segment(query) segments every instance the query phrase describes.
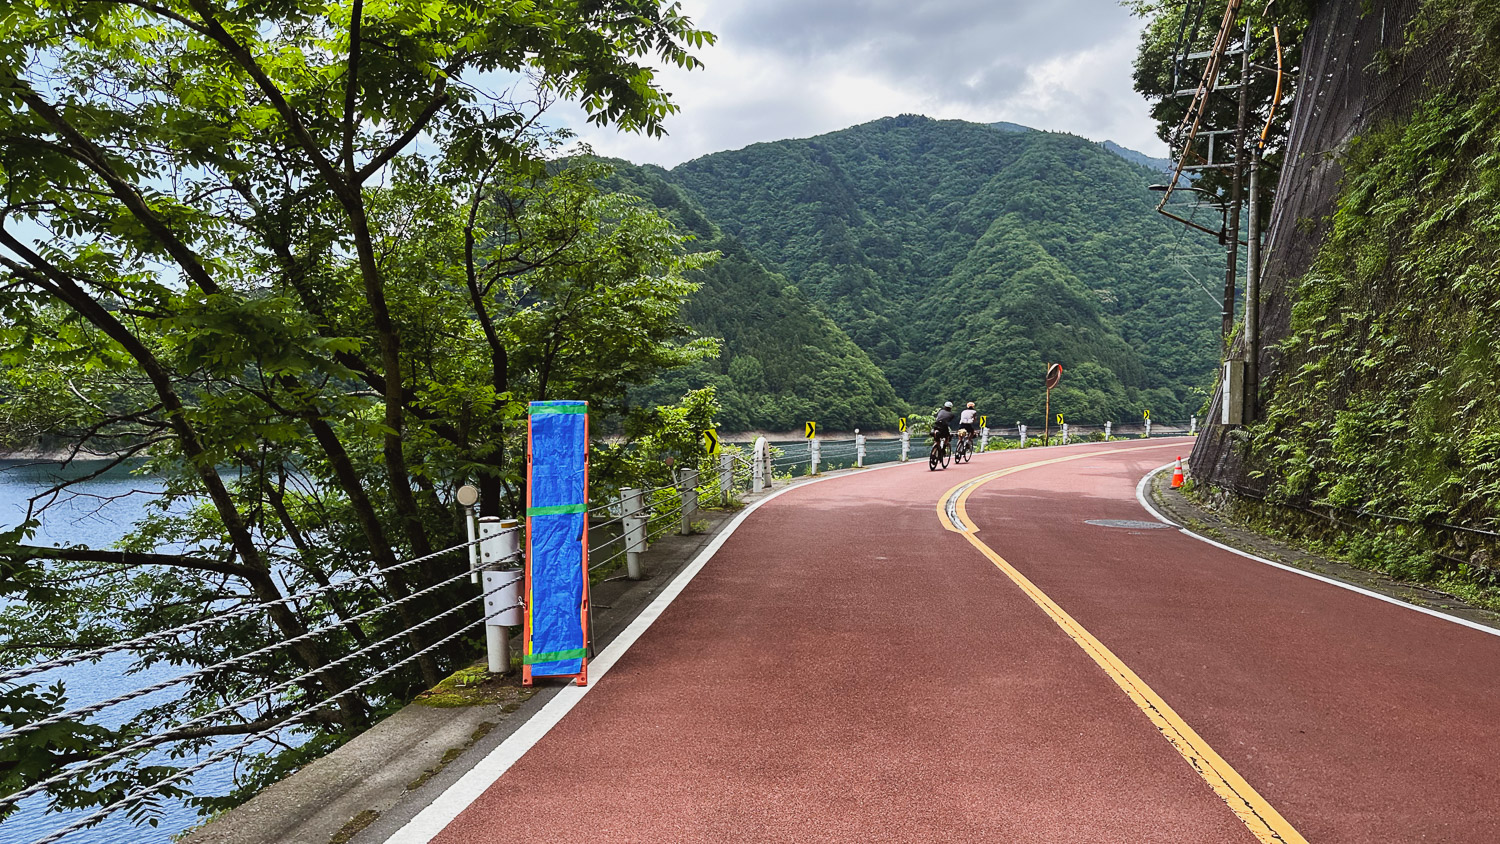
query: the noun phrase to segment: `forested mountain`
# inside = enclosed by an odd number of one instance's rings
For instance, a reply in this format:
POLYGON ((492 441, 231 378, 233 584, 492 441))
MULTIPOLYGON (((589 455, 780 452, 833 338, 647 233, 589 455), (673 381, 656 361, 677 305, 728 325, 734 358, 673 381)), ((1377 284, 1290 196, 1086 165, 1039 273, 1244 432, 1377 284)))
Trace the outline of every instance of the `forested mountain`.
MULTIPOLYGON (((779 290, 769 301, 800 302, 780 278, 761 273, 761 260, 819 305, 884 372, 898 397, 924 408, 946 399, 975 399, 999 419, 1040 421, 1044 363, 1061 362, 1069 372, 1053 403, 1079 422, 1136 419, 1148 406, 1157 419, 1181 419, 1198 410, 1218 359, 1218 307, 1173 258, 1174 252, 1204 255, 1213 251, 1153 212, 1153 195, 1145 189, 1158 175, 1077 136, 906 115, 809 139, 772 142, 708 156, 650 175, 663 182, 644 193, 658 203, 702 210, 702 242, 726 253, 709 292, 695 298, 690 323, 718 337, 741 332, 717 366, 731 377, 737 350, 761 358, 753 315, 769 307, 748 287, 732 289, 743 278, 779 290), (724 299, 709 325, 712 296, 724 299)), ((823 422, 840 403, 837 382, 827 382, 813 404, 823 422)), ((1212 254, 1189 261, 1198 278, 1215 279, 1220 259, 1212 254)), ((879 390, 858 384, 848 387, 859 401, 882 403, 879 390)), ((841 352, 836 356, 857 369, 858 358, 841 352)), ((763 416, 766 425, 798 421, 763 416)))
POLYGON ((904 410, 889 382, 870 357, 797 288, 780 275, 770 272, 738 239, 724 234, 676 187, 666 182, 664 170, 611 160, 614 171, 602 187, 642 197, 667 213, 680 230, 692 233, 691 251, 719 251, 720 259, 712 265, 689 274, 701 287, 683 307, 682 318, 702 334, 723 339, 720 357, 670 371, 654 383, 632 393, 638 404, 668 404, 692 389, 715 386, 720 406, 717 422, 727 431, 799 428, 804 421, 815 420, 830 430, 892 428, 904 410))

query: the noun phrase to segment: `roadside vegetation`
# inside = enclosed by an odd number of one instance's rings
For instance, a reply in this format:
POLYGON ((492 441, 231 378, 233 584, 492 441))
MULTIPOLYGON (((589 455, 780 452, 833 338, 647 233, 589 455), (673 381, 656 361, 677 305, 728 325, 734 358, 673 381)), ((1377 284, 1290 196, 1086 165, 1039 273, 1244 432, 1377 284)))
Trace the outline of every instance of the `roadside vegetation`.
MULTIPOLYGON (((238 761, 236 787, 228 796, 192 798, 204 812, 232 805, 360 731, 473 656, 473 643, 457 639, 380 682, 355 688, 370 666, 341 657, 394 635, 410 653, 462 628, 455 616, 401 639, 397 634, 457 604, 452 586, 417 597, 396 613, 360 614, 468 570, 463 552, 396 567, 465 539, 453 488, 474 482, 483 514, 511 517, 520 509, 526 402, 587 396, 598 421, 637 440, 599 453, 597 481, 653 465, 680 445, 657 424, 669 412, 700 425, 714 414, 712 390, 689 396, 677 411, 628 411, 628 389, 718 351, 681 320, 681 307, 714 254, 684 250, 686 235, 638 198, 601 189, 608 167, 567 153, 568 138, 539 130, 537 119, 556 98, 575 98, 597 123, 657 135, 676 107, 653 79, 655 62, 691 68, 713 36, 657 0, 515 3, 217 5, 191 0, 153 4, 22 0, 0 20, 0 428, 13 446, 33 441, 112 455, 96 472, 127 461, 166 489, 118 548, 33 545, 34 519, 0 527, 0 668, 14 667, 224 616, 224 623, 130 648, 134 666, 212 666, 274 641, 297 640, 283 652, 206 671, 118 727, 73 717, 0 743, 0 796, 117 749, 125 755, 109 772, 64 776, 47 791, 54 808, 105 807, 227 737, 254 736, 316 701, 338 698, 238 761), (234 611, 364 575, 365 585, 238 615, 234 611), (136 748, 162 724, 192 724, 136 748), (171 752, 148 762, 143 754, 158 744, 171 752), (227 705, 228 716, 194 721, 227 705), (244 706, 231 703, 282 686, 244 706)), ((13 728, 71 708, 65 684, 0 683, 0 724, 13 728)), ((132 805, 132 818, 151 823, 161 801, 185 795, 172 785, 132 805)), ((64 482, 34 504, 69 492, 64 482)))
POLYGON ((1344 172, 1336 213, 1312 269, 1295 284, 1291 335, 1280 345, 1282 375, 1263 387, 1265 414, 1244 440, 1248 464, 1266 485, 1268 503, 1317 508, 1352 524, 1331 541, 1353 556, 1404 579, 1440 583, 1450 592, 1492 597, 1500 575, 1500 381, 1500 216, 1500 83, 1500 8, 1467 0, 1430 0, 1408 30, 1406 46, 1385 56, 1385 72, 1395 72, 1417 49, 1437 44, 1453 49, 1453 72, 1407 117, 1356 138, 1339 156, 1344 172))
MULTIPOLYGON (((1500 9, 1479 0, 1427 0, 1396 46, 1363 71, 1375 79, 1422 70, 1428 85, 1425 97, 1405 117, 1375 127, 1332 153, 1342 173, 1337 204, 1310 270, 1289 286, 1293 307, 1289 333, 1272 352, 1279 359, 1261 390, 1261 420, 1232 435, 1252 484, 1205 494, 1261 527, 1297 537, 1317 550, 1406 581, 1433 585, 1479 605, 1495 608, 1500 585, 1500 351, 1500 166, 1500 9), (1429 53, 1439 59, 1428 66, 1414 64, 1429 53)), ((1196 4, 1181 0, 1127 3, 1149 20, 1137 65, 1137 89, 1161 99, 1154 112, 1168 138, 1182 113, 1167 94, 1170 60, 1184 36, 1192 50, 1196 4)), ((1284 45, 1308 23, 1309 3, 1247 4, 1264 47, 1268 19, 1284 25, 1284 45)), ((1273 125, 1267 165, 1309 167, 1322 162, 1281 162, 1287 112, 1273 125)), ((1258 87, 1250 95, 1258 127, 1270 100, 1258 87)), ((1199 184, 1222 194, 1224 180, 1209 174, 1199 184)), ((1311 233, 1317 221, 1306 220, 1298 228, 1311 233)))

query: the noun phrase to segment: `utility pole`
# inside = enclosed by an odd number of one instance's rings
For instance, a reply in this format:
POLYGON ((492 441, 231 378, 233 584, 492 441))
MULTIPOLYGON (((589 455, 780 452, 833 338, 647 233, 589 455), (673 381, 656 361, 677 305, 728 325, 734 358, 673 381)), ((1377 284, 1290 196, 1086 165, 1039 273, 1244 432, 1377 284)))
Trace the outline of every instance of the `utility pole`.
POLYGON ((1250 43, 1250 22, 1247 15, 1242 46, 1242 69, 1239 83, 1238 116, 1235 137, 1235 154, 1231 195, 1232 203, 1229 214, 1225 288, 1222 309, 1222 334, 1226 349, 1233 326, 1233 314, 1236 296, 1236 282, 1241 209, 1243 202, 1242 181, 1244 170, 1244 156, 1249 109, 1250 43))
POLYGON ((1259 167, 1261 159, 1260 139, 1256 138, 1250 151, 1248 213, 1249 217, 1244 319, 1246 358, 1245 389, 1243 407, 1244 418, 1247 423, 1257 418, 1259 338, 1258 318, 1259 304, 1259 282, 1262 264, 1259 204, 1259 167))

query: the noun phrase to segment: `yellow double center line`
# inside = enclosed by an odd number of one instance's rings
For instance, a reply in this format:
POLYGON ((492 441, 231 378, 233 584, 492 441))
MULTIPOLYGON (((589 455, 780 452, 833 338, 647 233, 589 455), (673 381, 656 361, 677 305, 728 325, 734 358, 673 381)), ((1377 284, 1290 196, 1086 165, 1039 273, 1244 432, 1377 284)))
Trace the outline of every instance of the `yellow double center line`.
POLYGON ((938 517, 946 529, 960 533, 1030 597, 1062 630, 1087 653, 1148 717, 1153 724, 1261 842, 1281 842, 1285 844, 1307 844, 1304 838, 1151 688, 1103 644, 1027 578, 975 535, 977 529, 965 510, 968 497, 982 485, 1002 477, 1033 468, 1106 454, 1107 452, 1090 451, 1021 465, 983 475, 952 487, 937 504, 938 517))

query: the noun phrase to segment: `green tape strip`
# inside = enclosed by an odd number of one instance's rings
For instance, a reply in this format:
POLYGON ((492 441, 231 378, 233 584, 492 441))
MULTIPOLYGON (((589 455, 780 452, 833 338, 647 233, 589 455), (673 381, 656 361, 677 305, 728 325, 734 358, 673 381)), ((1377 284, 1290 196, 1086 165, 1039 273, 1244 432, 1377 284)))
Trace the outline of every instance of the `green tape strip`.
POLYGON ((570 650, 524 655, 524 664, 531 665, 587 657, 587 648, 580 648, 570 650))
POLYGON ((586 414, 588 409, 586 405, 532 405, 530 408, 530 415, 571 414, 586 414))
POLYGON ((551 515, 584 513, 587 509, 587 504, 565 504, 526 508, 527 517, 551 515))

